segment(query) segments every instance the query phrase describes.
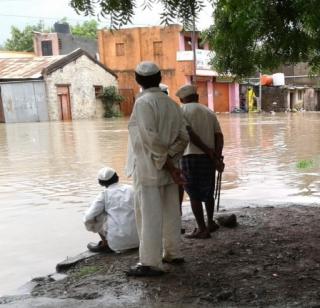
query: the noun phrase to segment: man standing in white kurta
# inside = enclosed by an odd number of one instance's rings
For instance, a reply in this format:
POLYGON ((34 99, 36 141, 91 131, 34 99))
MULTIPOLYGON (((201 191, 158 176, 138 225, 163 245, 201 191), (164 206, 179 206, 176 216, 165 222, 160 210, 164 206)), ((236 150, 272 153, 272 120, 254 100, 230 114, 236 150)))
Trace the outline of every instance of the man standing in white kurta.
POLYGON ((174 263, 176 264, 184 262, 180 252, 180 230, 181 222, 179 206, 178 184, 183 184, 184 180, 180 170, 177 166, 189 139, 180 107, 158 88, 161 78, 160 70, 156 64, 145 60, 137 66, 135 73, 136 81, 144 89, 137 98, 134 107, 128 126, 129 134, 127 176, 133 176, 135 193, 135 209, 137 226, 140 243, 139 250, 139 263, 131 268, 126 274, 130 276, 157 276, 163 274, 162 262, 174 263))

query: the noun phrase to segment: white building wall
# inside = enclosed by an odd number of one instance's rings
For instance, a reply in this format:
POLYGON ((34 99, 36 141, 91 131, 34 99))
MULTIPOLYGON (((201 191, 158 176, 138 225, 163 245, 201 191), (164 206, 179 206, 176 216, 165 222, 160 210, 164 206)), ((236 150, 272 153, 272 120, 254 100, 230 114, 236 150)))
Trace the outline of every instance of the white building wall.
POLYGON ((303 106, 305 110, 310 111, 316 111, 317 109, 317 95, 316 91, 312 88, 306 88, 303 95, 303 106))
POLYGON ((52 73, 45 78, 48 98, 48 107, 49 119, 53 121, 61 119, 61 115, 60 104, 57 93, 57 85, 68 85, 70 93, 72 120, 82 119, 99 118, 103 117, 103 110, 101 101, 95 97, 95 91, 94 86, 117 86, 117 80, 116 78, 86 56, 82 55, 81 57, 52 73))

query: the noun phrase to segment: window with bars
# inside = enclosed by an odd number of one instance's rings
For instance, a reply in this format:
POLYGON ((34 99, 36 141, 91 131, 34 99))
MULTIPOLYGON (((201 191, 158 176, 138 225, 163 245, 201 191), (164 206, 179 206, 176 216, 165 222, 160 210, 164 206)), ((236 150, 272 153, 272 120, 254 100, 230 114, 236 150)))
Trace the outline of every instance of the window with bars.
POLYGON ((49 56, 53 55, 52 46, 52 41, 50 40, 45 40, 47 41, 42 41, 41 44, 42 56, 49 56))
POLYGON ((157 41, 153 42, 153 48, 154 56, 161 56, 163 55, 162 42, 163 41, 157 41))
POLYGON ((103 86, 99 85, 94 85, 95 95, 96 98, 100 98, 103 93, 103 86))

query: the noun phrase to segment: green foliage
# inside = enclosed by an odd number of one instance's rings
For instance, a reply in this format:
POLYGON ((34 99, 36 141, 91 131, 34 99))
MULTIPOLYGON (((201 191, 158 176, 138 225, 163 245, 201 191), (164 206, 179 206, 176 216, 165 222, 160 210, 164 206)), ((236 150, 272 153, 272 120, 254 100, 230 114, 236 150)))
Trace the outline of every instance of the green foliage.
POLYGON ((89 20, 91 21, 86 21, 81 24, 78 23, 77 25, 69 27, 71 28, 71 33, 76 36, 83 37, 91 39, 96 39, 97 37, 98 22, 95 20, 89 20))
POLYGON ((103 93, 100 98, 101 98, 104 108, 105 111, 104 116, 107 118, 113 117, 117 117, 121 116, 120 110, 116 110, 116 105, 120 105, 121 101, 123 101, 124 98, 119 94, 117 88, 114 86, 109 86, 104 88, 103 93))
POLYGON ((39 31, 50 32, 51 30, 52 29, 45 28, 43 23, 40 20, 37 25, 28 25, 22 30, 14 26, 11 27, 11 38, 7 39, 5 42, 4 47, 6 50, 15 51, 25 51, 30 52, 34 50, 33 47, 33 31, 39 31))
POLYGON ((98 22, 95 20, 84 21, 83 23, 77 23, 75 26, 70 24, 67 17, 63 17, 63 18, 59 20, 59 23, 63 23, 71 25, 70 26, 70 30, 72 35, 91 39, 97 39, 98 22))
POLYGON ((320 70, 320 33, 319 29, 320 7, 320 2, 316 0, 272 0, 257 0, 253 1, 241 0, 217 0, 213 17, 214 23, 204 34, 205 40, 209 42, 209 47, 215 51, 215 56, 212 61, 213 66, 219 73, 230 73, 240 76, 249 76, 259 70, 264 71, 275 69, 282 64, 293 64, 299 62, 307 62, 314 72, 320 70))
MULTIPOLYGON (((111 28, 118 28, 131 22, 134 15, 134 9, 138 7, 137 0, 116 0, 118 1, 110 0, 71 0, 70 2, 71 6, 75 9, 78 14, 93 15, 97 12, 97 14, 103 17, 111 16, 111 28)), ((186 27, 189 27, 192 23, 193 16, 197 17, 198 13, 203 9, 205 0, 158 0, 160 1, 152 0, 144 0, 144 1, 140 8, 143 10, 147 8, 151 8, 154 3, 160 2, 163 6, 163 10, 160 15, 163 24, 169 24, 173 22, 177 19, 183 22, 186 27)), ((214 0, 208 0, 211 2, 214 0)))
POLYGON ((312 168, 316 165, 315 164, 313 160, 303 160, 299 161, 296 165, 296 167, 299 169, 307 169, 312 168))
MULTIPOLYGON (((53 32, 53 29, 49 27, 45 27, 43 23, 40 21, 35 25, 28 25, 22 30, 14 26, 11 27, 11 38, 7 39, 4 45, 4 49, 12 51, 34 51, 33 44, 33 35, 34 37, 33 31, 42 32, 53 32)), ((97 39, 97 34, 98 22, 94 20, 89 20, 91 21, 86 21, 81 24, 78 24, 74 26, 70 25, 71 32, 73 35, 93 39, 97 39)), ((68 23, 66 16, 59 21, 62 22, 68 23)))
POLYGON ((99 267, 95 266, 85 266, 81 268, 80 269, 79 271, 75 273, 75 275, 77 278, 81 278, 88 275, 91 275, 99 271, 100 270, 99 267))

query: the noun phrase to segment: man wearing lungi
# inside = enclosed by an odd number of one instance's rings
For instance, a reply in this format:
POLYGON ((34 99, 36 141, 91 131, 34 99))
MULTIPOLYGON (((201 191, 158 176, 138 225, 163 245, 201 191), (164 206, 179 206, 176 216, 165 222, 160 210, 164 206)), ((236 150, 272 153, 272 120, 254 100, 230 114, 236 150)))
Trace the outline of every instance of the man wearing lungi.
POLYGON ((215 113, 205 106, 198 102, 199 98, 195 86, 191 85, 183 85, 176 93, 182 104, 182 110, 190 132, 190 141, 184 152, 181 162, 181 167, 186 179, 186 183, 183 188, 188 194, 190 198, 192 210, 198 226, 192 233, 186 235, 187 238, 199 238, 201 239, 210 238, 210 233, 216 230, 219 226, 213 221, 214 204, 215 170, 223 168, 221 164, 222 162, 221 158, 223 146, 223 135, 215 113), (205 222, 202 203, 204 201, 207 214, 207 225, 205 222), (201 140, 195 140, 196 137, 201 140))
POLYGON ((161 72, 157 65, 152 62, 144 61, 137 66, 135 72, 136 81, 143 89, 136 99, 133 111, 128 124, 129 136, 127 171, 128 176, 133 176, 135 195, 135 208, 137 227, 140 242, 139 251, 139 263, 126 272, 128 276, 157 276, 163 274, 162 262, 175 263, 175 264, 184 262, 180 252, 180 229, 181 223, 179 206, 178 185, 185 183, 178 165, 189 139, 181 109, 169 96, 162 92, 159 86, 161 79, 161 72))

